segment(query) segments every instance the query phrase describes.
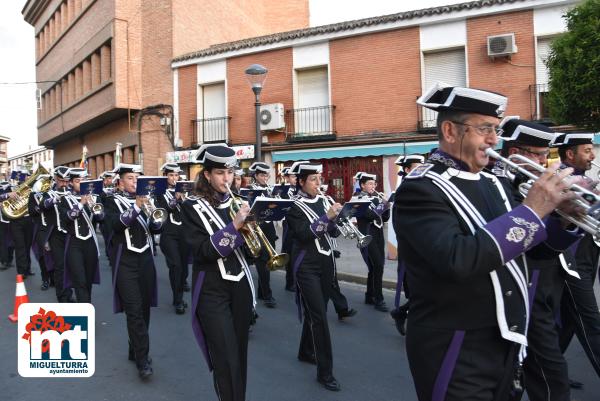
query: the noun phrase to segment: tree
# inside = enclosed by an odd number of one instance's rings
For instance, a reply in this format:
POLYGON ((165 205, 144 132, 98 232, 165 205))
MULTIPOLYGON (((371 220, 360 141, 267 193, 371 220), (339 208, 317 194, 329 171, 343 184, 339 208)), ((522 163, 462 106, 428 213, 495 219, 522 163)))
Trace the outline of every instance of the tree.
POLYGON ((559 124, 573 124, 579 127, 598 132, 600 128, 600 0, 587 0, 566 13, 564 17, 567 22, 568 31, 563 34, 553 41, 547 64, 549 71, 549 80, 550 91, 548 97, 550 115, 553 121, 559 124))

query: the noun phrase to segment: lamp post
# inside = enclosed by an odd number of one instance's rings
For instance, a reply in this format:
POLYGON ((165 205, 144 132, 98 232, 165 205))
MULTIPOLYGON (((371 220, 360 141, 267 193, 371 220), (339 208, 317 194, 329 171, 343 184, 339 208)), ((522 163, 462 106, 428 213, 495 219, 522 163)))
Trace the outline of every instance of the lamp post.
POLYGON ((247 79, 250 84, 255 97, 255 114, 256 134, 255 157, 255 161, 262 161, 261 146, 262 142, 260 124, 260 94, 265 81, 268 70, 264 66, 257 64, 252 64, 245 71, 247 79))

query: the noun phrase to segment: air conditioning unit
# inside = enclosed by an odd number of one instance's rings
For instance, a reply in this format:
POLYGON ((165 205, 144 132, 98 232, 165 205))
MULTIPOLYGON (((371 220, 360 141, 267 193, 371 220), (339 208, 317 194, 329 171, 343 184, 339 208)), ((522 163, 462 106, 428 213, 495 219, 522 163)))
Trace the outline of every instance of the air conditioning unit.
POLYGON ((487 37, 487 42, 488 56, 493 58, 496 57, 508 56, 512 54, 517 53, 517 47, 515 41, 515 37, 514 33, 508 33, 510 34, 495 35, 487 37))
POLYGON ((260 113, 260 124, 261 130, 275 130, 280 129, 285 127, 284 114, 284 109, 283 104, 279 103, 275 103, 273 104, 268 104, 261 106, 260 113))

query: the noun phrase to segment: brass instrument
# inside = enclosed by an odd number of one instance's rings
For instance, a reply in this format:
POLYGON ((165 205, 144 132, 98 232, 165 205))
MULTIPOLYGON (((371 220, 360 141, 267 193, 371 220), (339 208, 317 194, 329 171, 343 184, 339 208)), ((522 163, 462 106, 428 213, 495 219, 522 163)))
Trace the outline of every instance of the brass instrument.
MULTIPOLYGON (((572 201, 578 206, 585 210, 585 214, 578 216, 572 216, 560 210, 555 210, 560 216, 593 236, 594 241, 600 241, 600 223, 599 219, 600 213, 600 196, 576 184, 572 184, 569 189, 575 192, 580 196, 572 201)), ((489 148, 484 151, 487 155, 502 162, 506 165, 505 170, 511 169, 527 176, 530 180, 519 185, 519 191, 523 196, 527 196, 528 192, 532 185, 539 177, 534 173, 521 166, 526 165, 532 168, 541 174, 547 169, 522 155, 514 154, 506 158, 500 155, 492 149, 489 148)))
POLYGON ((51 177, 46 169, 41 164, 33 175, 29 177, 15 189, 16 197, 14 198, 9 198, 3 201, 1 206, 2 212, 7 218, 12 220, 20 218, 28 212, 28 204, 29 196, 32 191, 33 187, 39 179, 43 180, 40 188, 42 192, 47 192, 51 187, 51 177))
POLYGON ((162 208, 158 208, 154 205, 152 197, 146 196, 143 203, 141 208, 152 223, 159 223, 163 224, 168 218, 168 214, 166 210, 162 208))
MULTIPOLYGON (((369 245, 372 239, 372 235, 363 235, 357 227, 346 217, 337 217, 336 220, 337 227, 344 238, 349 239, 357 239, 357 248, 363 248, 369 245)), ((327 208, 331 208, 331 204, 328 198, 319 189, 319 194, 325 198, 327 208)))
MULTIPOLYGON (((263 245, 269 256, 267 266, 269 270, 276 270, 285 266, 289 260, 289 255, 284 253, 278 255, 277 253, 264 233, 256 221, 245 221, 243 227, 239 230, 247 245, 253 257, 258 259, 263 245)), ((226 186, 232 199, 229 210, 231 218, 234 219, 242 205, 242 201, 239 196, 235 196, 231 190, 230 186, 227 183, 226 186)))

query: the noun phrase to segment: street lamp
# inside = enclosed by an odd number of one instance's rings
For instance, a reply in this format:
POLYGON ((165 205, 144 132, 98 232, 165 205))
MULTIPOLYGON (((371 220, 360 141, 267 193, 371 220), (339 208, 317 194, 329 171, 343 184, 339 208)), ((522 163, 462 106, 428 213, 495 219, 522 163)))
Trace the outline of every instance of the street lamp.
POLYGON ((255 112, 256 134, 255 157, 256 161, 262 161, 261 146, 262 141, 260 125, 260 94, 264 84, 268 70, 264 66, 257 64, 253 64, 246 69, 245 72, 247 79, 250 84, 255 97, 255 112))

